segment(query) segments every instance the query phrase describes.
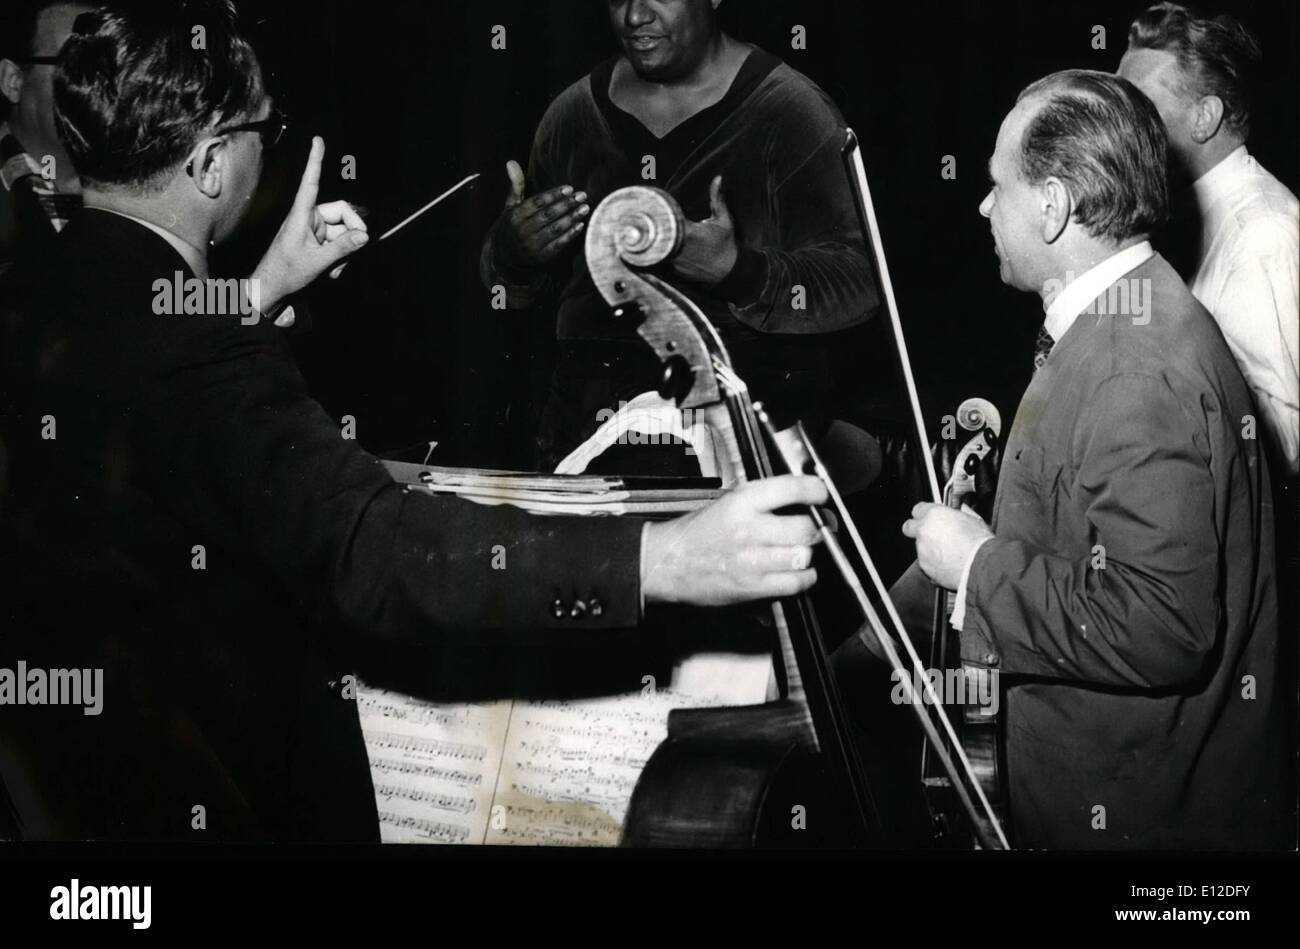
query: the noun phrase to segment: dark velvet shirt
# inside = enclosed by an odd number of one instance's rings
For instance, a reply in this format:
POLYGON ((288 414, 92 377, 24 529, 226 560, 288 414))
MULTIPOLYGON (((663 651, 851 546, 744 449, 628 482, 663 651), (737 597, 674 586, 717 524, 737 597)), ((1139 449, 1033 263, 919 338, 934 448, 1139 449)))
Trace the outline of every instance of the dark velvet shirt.
MULTIPOLYGON (((723 176, 722 194, 736 226, 739 256, 731 274, 712 289, 672 277, 718 328, 738 368, 757 396, 782 401, 780 389, 798 389, 826 382, 828 335, 864 323, 878 307, 879 296, 842 158, 846 126, 836 107, 816 84, 765 51, 753 49, 721 101, 698 112, 660 138, 610 101, 608 88, 617 58, 610 59, 564 91, 549 107, 537 131, 529 163, 528 195, 566 184, 587 193, 593 208, 612 191, 631 185, 652 185, 671 193, 691 221, 710 217, 709 189, 714 176, 723 176), (654 156, 654 179, 643 178, 646 156, 654 156)), ((615 322, 591 280, 580 241, 550 269, 527 274, 506 274, 497 265, 491 235, 482 254, 484 281, 507 286, 512 306, 528 306, 548 296, 558 296, 557 335, 563 344, 596 343, 604 352, 622 343, 634 352, 644 347, 631 324, 615 322)))

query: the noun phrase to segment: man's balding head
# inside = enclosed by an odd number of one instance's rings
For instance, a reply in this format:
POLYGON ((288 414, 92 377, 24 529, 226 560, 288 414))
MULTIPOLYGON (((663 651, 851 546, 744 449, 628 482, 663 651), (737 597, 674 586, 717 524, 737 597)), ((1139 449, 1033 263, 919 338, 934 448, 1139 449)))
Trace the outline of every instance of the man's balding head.
POLYGON ((1019 170, 1029 184, 1036 185, 1053 176, 1066 184, 1072 198, 1075 220, 1093 236, 1118 243, 1149 234, 1163 223, 1168 213, 1166 174, 1167 141, 1158 114, 1149 100, 1129 82, 1106 73, 1067 69, 1035 82, 1022 91, 1017 102, 1032 110, 1019 145, 1019 170))
POLYGON ((1062 259, 1086 245, 1114 249, 1148 235, 1162 223, 1168 214, 1165 134, 1153 105, 1131 84, 1110 74, 1070 69, 1050 75, 1025 88, 1001 127, 989 167, 991 190, 979 209, 990 222, 1004 282, 1023 290, 1040 292, 1045 280, 1056 276, 1062 259))

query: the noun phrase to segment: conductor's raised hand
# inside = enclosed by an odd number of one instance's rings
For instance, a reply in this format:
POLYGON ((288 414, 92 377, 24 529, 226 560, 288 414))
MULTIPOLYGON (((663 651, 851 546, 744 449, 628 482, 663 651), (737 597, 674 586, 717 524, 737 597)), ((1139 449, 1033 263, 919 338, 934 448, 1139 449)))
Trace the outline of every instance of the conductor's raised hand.
POLYGON ((720 606, 796 595, 812 586, 817 576, 811 567, 812 551, 820 536, 807 513, 779 514, 785 508, 801 510, 827 502, 827 488, 816 477, 787 475, 748 483, 730 491, 705 508, 670 522, 652 523, 646 527, 641 585, 646 601, 684 603, 700 606, 720 606))
POLYGON ((525 176, 518 163, 513 160, 506 162, 510 188, 499 232, 500 250, 504 264, 513 268, 537 267, 553 261, 581 235, 590 212, 587 193, 575 190, 569 185, 558 186, 531 197, 525 195, 525 176))
POLYGON ((291 294, 306 287, 322 274, 336 267, 344 258, 364 246, 369 240, 366 225, 350 204, 344 201, 317 204, 325 144, 321 137, 314 137, 309 157, 293 205, 254 274, 260 294, 259 307, 265 312, 291 294))

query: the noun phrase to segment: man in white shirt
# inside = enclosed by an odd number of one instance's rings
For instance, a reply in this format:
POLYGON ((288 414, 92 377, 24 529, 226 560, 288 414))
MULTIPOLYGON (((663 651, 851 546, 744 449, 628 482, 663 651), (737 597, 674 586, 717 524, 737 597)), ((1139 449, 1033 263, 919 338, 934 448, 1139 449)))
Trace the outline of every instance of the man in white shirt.
POLYGON ((1134 20, 1118 74, 1134 83, 1154 102, 1168 131, 1171 151, 1171 185, 1184 187, 1176 203, 1170 238, 1189 244, 1183 274, 1196 298, 1214 315, 1252 391, 1260 411, 1259 427, 1286 478, 1294 478, 1300 466, 1300 210, 1294 195, 1251 156, 1246 147, 1252 115, 1252 78, 1259 68, 1260 50, 1252 35, 1233 17, 1198 18, 1181 5, 1161 2, 1134 20))

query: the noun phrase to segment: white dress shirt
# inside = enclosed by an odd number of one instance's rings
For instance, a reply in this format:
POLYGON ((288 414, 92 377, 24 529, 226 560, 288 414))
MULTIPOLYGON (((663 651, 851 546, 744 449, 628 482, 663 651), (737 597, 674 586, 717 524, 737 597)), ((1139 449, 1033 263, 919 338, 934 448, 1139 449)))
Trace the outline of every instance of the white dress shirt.
POLYGON ((1201 218, 1201 247, 1196 269, 1189 283, 1192 293, 1215 318, 1250 387, 1262 416, 1259 429, 1268 433, 1292 476, 1300 466, 1300 215, 1296 197, 1250 155, 1243 144, 1193 183, 1191 191, 1201 218))
MULTIPOLYGON (((1110 256, 1075 279, 1069 279, 1060 290, 1044 298, 1045 312, 1044 325, 1054 342, 1059 342, 1078 316, 1107 291, 1109 287, 1126 274, 1143 264, 1155 254, 1149 241, 1141 241, 1110 256)), ((971 569, 978 550, 989 537, 975 544, 965 561, 956 593, 954 609, 950 621, 954 629, 961 630, 964 619, 967 588, 971 569)))

